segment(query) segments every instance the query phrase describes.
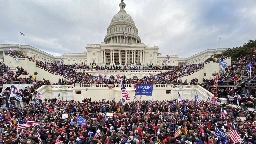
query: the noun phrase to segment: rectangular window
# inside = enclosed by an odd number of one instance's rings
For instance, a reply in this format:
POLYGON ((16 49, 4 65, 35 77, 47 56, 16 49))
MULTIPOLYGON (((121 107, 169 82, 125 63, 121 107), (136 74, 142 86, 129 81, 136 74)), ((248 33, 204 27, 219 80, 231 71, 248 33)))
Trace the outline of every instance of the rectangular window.
POLYGON ((81 90, 77 91, 74 92, 77 94, 81 94, 81 90))
POLYGON ((171 94, 171 90, 166 90, 166 94, 171 94))

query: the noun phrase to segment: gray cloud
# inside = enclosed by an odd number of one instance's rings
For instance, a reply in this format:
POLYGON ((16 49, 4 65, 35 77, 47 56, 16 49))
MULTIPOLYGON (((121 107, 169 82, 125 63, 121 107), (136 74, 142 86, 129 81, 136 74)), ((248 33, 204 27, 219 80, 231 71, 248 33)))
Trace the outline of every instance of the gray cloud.
MULTIPOLYGON (((205 0, 185 1, 186 0, 177 1, 161 0, 161 2, 157 0, 147 0, 141 1, 133 0, 125 1, 127 6, 125 11, 132 16, 139 31, 139 35, 145 45, 158 45, 160 49, 159 51, 165 54, 178 55, 181 57, 186 57, 206 49, 221 47, 230 47, 239 46, 251 39, 256 39, 255 33, 256 29, 256 4, 254 0, 240 1, 205 0), (221 45, 217 42, 221 36, 221 45)), ((0 43, 13 43, 28 44, 54 54, 58 54, 72 52, 84 52, 86 44, 96 44, 102 42, 106 34, 106 30, 113 16, 118 12, 120 0, 113 0, 109 1, 103 0, 78 0, 74 1, 68 0, 18 0, 0 0, 0 7, 1 11, 0 18, 0 43), (20 31, 24 32, 27 36, 23 37, 19 36, 20 31)))

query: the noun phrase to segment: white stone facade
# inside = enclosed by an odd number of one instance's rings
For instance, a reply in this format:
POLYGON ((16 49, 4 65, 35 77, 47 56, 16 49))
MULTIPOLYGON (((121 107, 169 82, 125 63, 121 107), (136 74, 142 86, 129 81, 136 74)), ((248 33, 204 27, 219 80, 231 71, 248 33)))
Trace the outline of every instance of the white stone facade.
MULTIPOLYGON (((117 88, 109 89, 106 85, 102 84, 96 85, 89 85, 89 87, 81 87, 79 83, 74 85, 45 85, 36 90, 41 93, 43 97, 40 99, 50 98, 54 98, 66 100, 73 100, 83 102, 81 101, 85 98, 90 98, 94 101, 100 101, 104 98, 106 100, 115 100, 116 102, 120 101, 122 97, 120 89, 120 84, 117 88), (58 97, 58 94, 60 94, 60 97, 58 97), (76 92, 80 92, 79 94, 76 92)), ((153 89, 152 96, 138 96, 134 100, 135 90, 133 85, 126 85, 126 88, 128 92, 131 97, 128 101, 139 100, 152 100, 152 99, 161 101, 164 100, 170 100, 177 99, 179 95, 179 92, 182 97, 182 99, 194 100, 195 93, 196 94, 197 94, 200 100, 206 101, 207 99, 212 97, 214 95, 213 94, 209 92, 202 87, 198 85, 179 85, 174 87, 173 85, 158 84, 154 84, 153 89)), ((3 86, 6 87, 8 86, 3 86)))
MULTIPOLYGON (((138 30, 131 16, 127 14, 125 10, 126 5, 122 0, 120 4, 119 3, 120 11, 115 15, 114 15, 108 28, 107 29, 107 34, 101 44, 87 44, 85 48, 86 48, 86 52, 80 53, 66 53, 61 56, 54 56, 45 52, 41 50, 28 45, 8 44, 4 44, 0 45, 0 58, 4 56, 3 51, 7 51, 10 47, 15 50, 20 50, 24 52, 29 56, 35 56, 35 59, 50 62, 58 62, 62 60, 64 61, 64 64, 80 64, 84 63, 86 64, 90 64, 94 63, 98 65, 137 65, 146 65, 150 64, 157 65, 162 65, 164 60, 168 55, 162 55, 157 51, 159 50, 158 46, 148 46, 143 43, 138 35, 138 30)), ((218 54, 227 49, 225 48, 221 48, 219 49, 208 49, 204 51, 187 58, 179 58, 178 55, 169 55, 169 60, 164 63, 166 65, 173 66, 177 66, 184 63, 191 64, 195 64, 203 62, 208 58, 215 54, 218 54)))

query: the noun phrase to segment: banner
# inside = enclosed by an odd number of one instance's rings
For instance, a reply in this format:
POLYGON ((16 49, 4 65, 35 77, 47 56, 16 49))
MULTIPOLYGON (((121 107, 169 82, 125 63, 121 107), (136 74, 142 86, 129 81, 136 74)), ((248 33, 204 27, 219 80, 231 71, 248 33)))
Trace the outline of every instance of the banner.
POLYGON ((136 87, 136 91, 135 95, 141 95, 152 96, 153 86, 153 84, 137 84, 136 87))

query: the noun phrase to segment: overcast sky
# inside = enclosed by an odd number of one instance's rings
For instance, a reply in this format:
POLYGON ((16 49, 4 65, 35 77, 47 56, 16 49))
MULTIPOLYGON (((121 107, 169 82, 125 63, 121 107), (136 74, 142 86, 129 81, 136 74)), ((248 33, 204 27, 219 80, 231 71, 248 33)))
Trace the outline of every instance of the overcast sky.
MULTIPOLYGON (((126 4, 126 12, 131 15, 139 31, 139 35, 143 43, 147 45, 158 45, 161 53, 186 57, 207 49, 213 49, 219 47, 232 47, 239 46, 251 39, 256 39, 256 0, 159 0, 123 0, 126 4), (221 37, 221 41, 219 45, 219 37, 221 37)), ((57 55, 64 53, 81 52, 85 51, 86 44, 98 44, 103 42, 106 32, 112 18, 119 10, 119 6, 120 0, 0 0, 0 43, 7 44, 27 44, 51 53, 57 55), (18 32, 23 32, 25 37, 20 36, 18 32)))

